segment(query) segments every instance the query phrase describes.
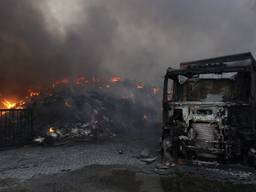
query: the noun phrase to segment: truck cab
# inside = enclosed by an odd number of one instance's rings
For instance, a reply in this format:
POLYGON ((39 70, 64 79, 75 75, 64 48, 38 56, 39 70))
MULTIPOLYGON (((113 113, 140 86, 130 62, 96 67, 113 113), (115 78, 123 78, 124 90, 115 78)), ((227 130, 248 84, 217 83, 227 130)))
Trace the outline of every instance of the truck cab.
POLYGON ((246 159, 256 155, 256 63, 251 53, 238 54, 190 62, 181 63, 179 69, 168 68, 165 76, 163 92, 163 121, 162 150, 163 158, 184 158, 188 159, 207 158, 222 160, 241 159, 246 159))

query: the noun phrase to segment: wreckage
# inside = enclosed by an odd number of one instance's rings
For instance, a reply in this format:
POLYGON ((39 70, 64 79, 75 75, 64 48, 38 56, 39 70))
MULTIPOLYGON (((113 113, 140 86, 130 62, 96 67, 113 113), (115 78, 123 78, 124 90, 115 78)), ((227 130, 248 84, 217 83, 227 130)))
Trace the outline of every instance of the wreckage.
POLYGON ((256 63, 251 53, 240 54, 227 56, 191 62, 181 63, 180 69, 168 68, 165 78, 163 94, 163 121, 162 152, 164 160, 179 158, 192 159, 217 159, 222 162, 226 162, 230 160, 241 160, 252 163, 254 162, 256 142, 256 63))

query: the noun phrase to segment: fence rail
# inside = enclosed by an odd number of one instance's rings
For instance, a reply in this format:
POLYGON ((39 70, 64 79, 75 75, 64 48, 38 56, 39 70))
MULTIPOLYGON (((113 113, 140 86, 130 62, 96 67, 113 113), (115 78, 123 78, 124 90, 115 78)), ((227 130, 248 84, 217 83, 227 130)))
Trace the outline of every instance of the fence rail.
POLYGON ((14 146, 23 145, 28 143, 31 142, 33 135, 33 127, 32 110, 26 109, 0 109, 0 146, 1 148, 10 146, 14 146))

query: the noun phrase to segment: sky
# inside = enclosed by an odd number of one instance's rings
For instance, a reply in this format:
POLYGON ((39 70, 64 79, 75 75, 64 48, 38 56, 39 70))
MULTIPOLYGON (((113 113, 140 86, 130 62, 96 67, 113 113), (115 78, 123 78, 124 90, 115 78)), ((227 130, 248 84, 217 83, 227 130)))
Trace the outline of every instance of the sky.
POLYGON ((55 79, 59 79, 69 76, 85 75, 90 76, 118 75, 134 81, 144 81, 151 84, 161 85, 165 72, 168 67, 178 68, 180 62, 195 60, 206 58, 251 51, 256 54, 256 0, 250 0, 165 0, 63 0, 0 0, 0 65, 3 71, 0 77, 1 82, 0 93, 11 92, 18 92, 22 89, 44 85, 55 79))

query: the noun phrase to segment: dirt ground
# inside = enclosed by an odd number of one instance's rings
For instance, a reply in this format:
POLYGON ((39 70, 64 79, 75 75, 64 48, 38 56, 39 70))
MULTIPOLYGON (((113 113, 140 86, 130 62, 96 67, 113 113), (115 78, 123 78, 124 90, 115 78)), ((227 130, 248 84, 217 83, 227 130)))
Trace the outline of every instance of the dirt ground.
MULTIPOLYGON (((256 192, 256 171, 252 168, 245 167, 238 165, 201 165, 199 161, 196 165, 180 164, 168 169, 157 169, 160 159, 151 164, 147 164, 139 158, 142 152, 145 148, 156 154, 158 143, 147 140, 135 139, 126 140, 118 138, 117 140, 100 143, 86 143, 67 145, 55 147, 28 146, 23 148, 0 151, 0 192, 102 192, 170 192, 201 192, 205 191, 210 192, 226 192, 231 191, 236 192, 240 191, 247 192, 256 192)), ((153 141, 158 141, 154 137, 153 141)))
POLYGON ((230 191, 237 192, 241 191, 248 192, 252 192, 256 191, 256 186, 249 184, 236 184, 229 182, 213 181, 203 177, 194 175, 195 176, 188 176, 178 172, 174 175, 170 176, 161 176, 157 174, 148 173, 140 171, 137 168, 117 165, 112 165, 104 166, 95 165, 87 167, 71 172, 55 174, 31 179, 21 183, 14 179, 8 179, 0 181, 1 192, 88 192, 139 192, 168 192, 166 191, 175 192, 199 192, 203 191, 212 192, 226 192, 230 191))

